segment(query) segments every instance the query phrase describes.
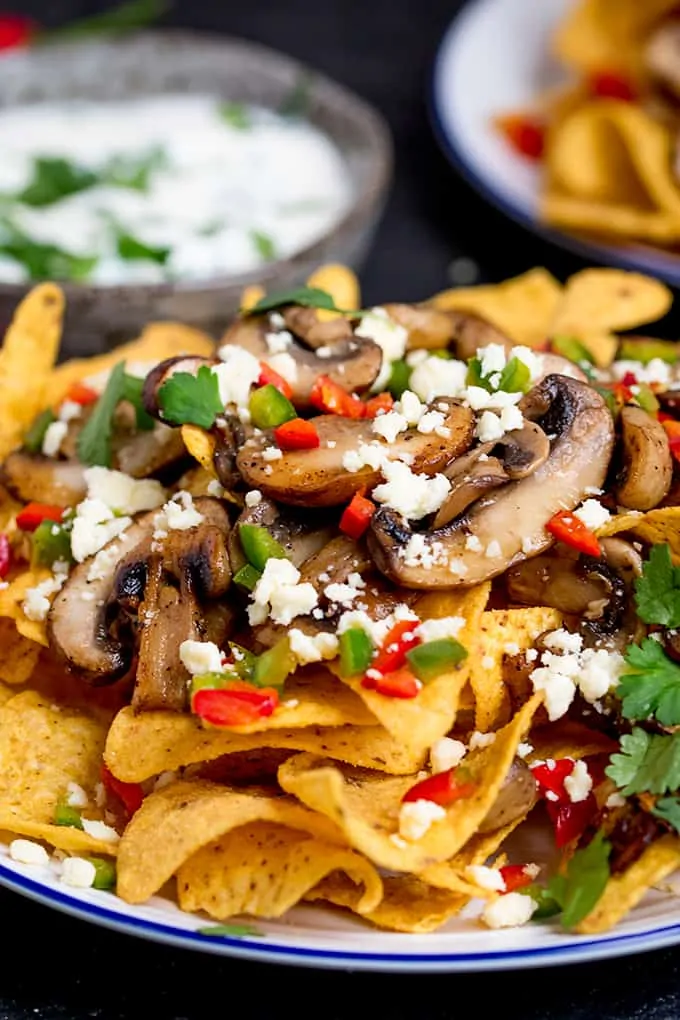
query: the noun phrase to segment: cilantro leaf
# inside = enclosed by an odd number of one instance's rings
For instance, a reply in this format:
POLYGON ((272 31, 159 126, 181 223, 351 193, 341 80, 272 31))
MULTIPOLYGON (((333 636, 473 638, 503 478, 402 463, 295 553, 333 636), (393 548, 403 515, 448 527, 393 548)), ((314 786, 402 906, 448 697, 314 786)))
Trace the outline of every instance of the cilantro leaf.
POLYGON ((69 24, 52 29, 37 38, 42 41, 62 40, 100 34, 115 34, 133 31, 154 22, 172 6, 170 0, 128 0, 109 10, 79 19, 69 24))
POLYGON ((321 288, 302 286, 273 293, 261 298, 246 314, 258 314, 277 310, 287 305, 296 305, 342 312, 336 305, 331 295, 321 288))
POLYGON ((78 456, 81 462, 91 466, 111 467, 112 460, 111 441, 114 414, 118 404, 125 394, 125 362, 119 362, 111 371, 106 388, 97 402, 89 419, 78 436, 77 445, 78 456))
POLYGON ((136 418, 136 428, 140 431, 148 431, 154 428, 154 419, 149 415, 144 406, 142 398, 142 394, 145 380, 136 376, 133 376, 126 373, 124 377, 124 394, 123 398, 134 406, 136 418))
POLYGON ((216 417, 224 411, 224 406, 220 397, 218 379, 208 366, 202 365, 196 375, 184 372, 176 372, 159 388, 158 401, 164 419, 175 424, 192 424, 208 429, 214 424, 216 417))
POLYGON ((312 78, 308 73, 301 73, 290 91, 284 98, 279 107, 279 114, 287 118, 296 119, 304 118, 310 114, 312 78))
POLYGON ((0 252, 24 266, 31 280, 51 279, 81 281, 87 279, 98 260, 97 256, 86 256, 76 255, 54 245, 34 241, 19 232, 13 232, 11 236, 3 238, 0 242, 0 252))
POLYGON ((165 265, 171 253, 171 248, 149 245, 130 234, 125 232, 120 232, 117 236, 117 253, 123 260, 147 260, 155 262, 161 265, 165 265))
POLYGON ((657 817, 671 825, 680 834, 680 797, 667 797, 659 799, 652 809, 651 813, 657 817))
POLYGON ((273 261, 277 256, 275 244, 270 236, 257 230, 251 230, 250 235, 252 241, 258 253, 264 261, 273 261))
POLYGON ((659 643, 651 638, 645 638, 640 646, 634 645, 627 646, 625 661, 631 667, 631 671, 622 675, 617 692, 621 698, 623 715, 629 719, 642 720, 654 715, 663 726, 672 726, 680 724, 680 667, 667 657, 659 643))
POLYGON ((551 897, 562 907, 561 924, 566 928, 573 928, 591 912, 603 893, 610 876, 609 857, 611 850, 611 843, 604 839, 603 831, 599 831, 585 848, 576 851, 569 861, 565 874, 554 876, 547 885, 546 896, 551 897))
POLYGON ((97 174, 88 169, 62 158, 38 157, 33 161, 33 175, 30 182, 16 197, 21 203, 34 207, 43 207, 51 205, 64 198, 88 189, 99 183, 97 174))
POLYGON ((644 564, 642 576, 635 581, 635 598, 638 615, 645 623, 658 624, 669 627, 680 627, 680 567, 673 566, 669 545, 663 544, 651 547, 649 558, 644 564))
POLYGON ((231 101, 225 101, 220 103, 218 109, 221 119, 237 130, 248 130, 251 126, 249 114, 245 104, 231 101))
POLYGON ((105 165, 101 173, 102 182, 118 187, 144 192, 148 191, 152 174, 167 165, 167 153, 160 147, 155 147, 139 156, 116 156, 105 165))
POLYGON ((612 754, 609 765, 605 770, 606 775, 614 781, 625 796, 637 793, 647 792, 661 794, 673 791, 680 787, 680 732, 666 735, 660 734, 650 734, 636 726, 631 733, 621 738, 621 752, 612 754))

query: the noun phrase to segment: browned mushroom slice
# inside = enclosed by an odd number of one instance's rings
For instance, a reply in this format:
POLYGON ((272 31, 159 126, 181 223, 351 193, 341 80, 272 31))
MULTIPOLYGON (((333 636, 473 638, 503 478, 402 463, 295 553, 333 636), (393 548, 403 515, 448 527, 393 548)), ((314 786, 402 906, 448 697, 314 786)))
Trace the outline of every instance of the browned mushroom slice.
POLYGON ((407 349, 423 349, 434 350, 447 348, 456 337, 457 314, 443 311, 424 303, 417 304, 391 303, 383 306, 391 319, 408 332, 407 349))
POLYGON ((614 495, 622 506, 636 510, 645 511, 655 508, 669 492, 672 480, 673 463, 667 434, 660 422, 638 406, 627 405, 621 409, 620 419, 623 467, 614 495))
POLYGON ((273 447, 271 435, 263 434, 248 441, 239 452, 237 463, 242 476, 248 485, 283 503, 300 506, 319 507, 338 505, 350 500, 353 494, 363 488, 371 489, 382 479, 380 467, 364 466, 353 472, 348 470, 343 461, 346 455, 356 453, 362 445, 375 443, 374 452, 387 454, 394 461, 405 455, 413 472, 432 475, 440 471, 453 459, 469 448, 473 436, 474 418, 472 411, 451 400, 437 400, 437 407, 447 405, 443 426, 449 433, 445 439, 435 434, 422 434, 414 428, 399 434, 394 443, 387 445, 378 438, 369 419, 354 420, 332 415, 321 416, 311 419, 321 440, 318 449, 286 452, 276 459, 267 460, 262 454, 273 447))
POLYGON ((477 830, 480 834, 490 833, 526 816, 536 803, 538 798, 537 785, 530 768, 526 763, 516 757, 507 774, 493 804, 477 830))
MULTIPOLYGON (((297 408, 307 408, 312 390, 320 375, 325 375, 348 392, 362 393, 368 390, 378 376, 382 363, 382 351, 378 345, 369 340, 352 337, 337 341, 323 351, 324 357, 293 340, 286 349, 295 366, 295 375, 287 379, 292 391, 292 400, 297 408)), ((237 320, 224 337, 222 347, 231 344, 241 347, 260 360, 266 361, 272 357, 266 339, 267 328, 260 319, 247 318, 242 320, 237 320)))
POLYGON ((123 441, 114 452, 115 468, 135 478, 146 478, 167 470, 188 455, 180 431, 158 422, 153 430, 141 431, 123 441))
POLYGON ((432 524, 433 529, 442 527, 461 514, 476 500, 509 481, 509 477, 500 460, 494 457, 488 457, 483 461, 477 461, 469 470, 456 475, 451 480, 451 488, 448 495, 436 514, 432 524))
POLYGON ((506 580, 508 595, 513 602, 534 606, 550 606, 567 614, 590 620, 603 620, 605 613, 612 627, 617 626, 624 608, 626 591, 624 583, 604 561, 586 557, 575 559, 545 554, 515 565, 507 571, 506 580))
POLYGON ((345 584, 352 573, 360 573, 373 567, 372 560, 364 543, 357 541, 346 535, 337 535, 325 544, 321 550, 305 560, 300 569, 302 581, 309 581, 321 592, 325 586, 332 583, 345 584))
POLYGON ((409 543, 415 534, 399 514, 387 507, 380 508, 373 517, 369 534, 369 548, 379 569, 394 581, 407 587, 431 589, 473 585, 502 573, 510 566, 549 547, 554 541, 544 528, 550 518, 559 510, 575 508, 592 488, 600 488, 606 476, 613 444, 613 424, 610 412, 601 396, 592 388, 566 376, 554 375, 548 377, 530 392, 520 405, 524 414, 537 421, 545 433, 554 436, 549 457, 537 470, 527 477, 503 486, 496 496, 477 501, 468 512, 444 527, 419 533, 419 556, 409 555, 409 543))
POLYGON ((9 454, 0 468, 0 483, 14 496, 23 502, 34 501, 64 507, 74 506, 84 498, 87 492, 87 487, 84 476, 85 467, 77 462, 55 460, 39 454, 33 454, 23 450, 18 450, 9 454))
POLYGON ((229 538, 229 554, 234 574, 246 564, 246 560, 239 537, 240 525, 252 525, 265 528, 274 540, 281 545, 290 561, 297 567, 324 548, 330 540, 334 530, 327 514, 320 514, 312 512, 303 513, 279 507, 272 500, 263 498, 256 506, 244 509, 235 524, 229 538))
POLYGON ((180 372, 195 375, 203 365, 210 367, 220 364, 219 359, 200 356, 187 356, 181 355, 166 359, 154 367, 145 379, 142 394, 143 403, 147 412, 154 417, 160 418, 160 408, 158 402, 158 393, 163 384, 173 375, 180 372))
POLYGON ((348 318, 344 316, 337 316, 331 319, 323 320, 319 318, 318 310, 310 307, 296 306, 289 306, 282 311, 283 318, 287 329, 303 340, 308 347, 315 349, 325 346, 330 346, 341 340, 350 339, 353 333, 351 324, 348 318))

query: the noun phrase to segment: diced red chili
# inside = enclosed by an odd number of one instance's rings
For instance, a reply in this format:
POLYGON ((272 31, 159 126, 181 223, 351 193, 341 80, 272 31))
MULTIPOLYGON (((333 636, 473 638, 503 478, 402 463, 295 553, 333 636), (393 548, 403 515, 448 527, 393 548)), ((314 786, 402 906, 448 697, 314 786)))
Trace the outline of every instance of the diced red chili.
POLYGON ((27 45, 35 35, 36 25, 31 19, 19 14, 8 14, 0 15, 0 51, 27 45))
POLYGON ((540 160, 543 155, 545 147, 545 124, 537 118, 524 114, 512 114, 498 118, 496 122, 497 126, 513 149, 519 154, 530 160, 540 160))
POLYGON ((467 781, 456 776, 456 767, 451 769, 432 775, 411 787, 402 798, 403 803, 421 800, 429 800, 443 807, 461 799, 470 797, 477 789, 477 784, 467 781))
POLYGON ((321 443, 317 430, 312 422, 300 418, 296 418, 286 422, 274 429, 274 437, 279 448, 286 451, 317 449, 321 443))
POLYGON ((637 97, 637 91, 632 81, 623 73, 611 70, 603 70, 590 75, 588 84, 590 93, 594 96, 602 98, 610 98, 630 102, 634 101, 637 97))
POLYGON ((6 578, 11 568, 13 558, 12 549, 8 536, 4 533, 0 533, 0 580, 6 578))
POLYGON ((365 533, 376 510, 375 504, 360 493, 355 493, 351 501, 342 514, 339 525, 341 531, 357 541, 365 533))
POLYGON ((680 462, 680 422, 674 420, 660 411, 659 418, 667 435, 671 453, 674 459, 680 462))
POLYGON ((62 507, 34 502, 26 505, 19 513, 16 518, 17 527, 26 532, 33 532, 45 520, 51 520, 57 522, 62 522, 64 511, 62 507))
POLYGON ((364 416, 372 419, 382 412, 386 413, 392 410, 394 403, 394 399, 391 393, 384 392, 366 401, 364 405, 364 416))
POLYGON ((634 373, 628 370, 623 376, 621 380, 622 385, 626 387, 630 387, 638 385, 638 380, 634 373))
POLYGON ((418 625, 418 620, 404 620, 394 625, 388 633, 372 665, 372 669, 383 674, 391 673, 399 669, 405 664, 407 651, 421 643, 415 632, 418 625))
POLYGON ((118 779, 113 775, 106 765, 103 765, 101 769, 101 779, 104 786, 107 790, 121 801, 128 815, 132 816, 140 807, 144 798, 144 792, 141 784, 125 782, 118 779))
POLYGON ((558 540, 583 553, 596 557, 602 556, 597 536, 575 514, 569 511, 560 511, 549 520, 545 529, 558 540))
POLYGON ((239 683, 235 681, 225 688, 211 689, 206 688, 197 691, 192 700, 192 709, 204 722, 217 727, 227 727, 247 725, 265 717, 272 715, 279 703, 279 694, 274 688, 259 688, 245 682, 239 683))
POLYGON ((505 883, 505 893, 512 892, 529 885, 533 882, 534 876, 532 873, 532 869, 522 864, 507 865, 500 868, 500 873, 505 883))
POLYGON ((369 670, 362 680, 362 686, 367 689, 373 690, 385 696, 394 698, 409 699, 416 697, 421 689, 421 684, 406 665, 394 671, 384 674, 369 670))
POLYGON ((72 402, 85 406, 95 403, 99 398, 99 393, 94 389, 81 382, 74 382, 69 389, 66 395, 65 399, 72 402))
POLYGON ((363 418, 365 414, 365 404, 359 399, 348 393, 337 383, 328 377, 322 375, 315 382, 309 398, 311 405, 322 412, 350 418, 363 418))
POLYGON ((561 848, 581 836, 587 826, 597 813, 597 802, 592 792, 585 800, 576 802, 556 802, 546 801, 546 809, 554 827, 556 848, 561 848))
POLYGON ((258 379, 258 386, 263 386, 269 384, 275 386, 289 401, 293 395, 291 386, 285 378, 264 362, 260 362, 260 366, 261 370, 258 379))
POLYGON ((574 759, 567 757, 562 759, 550 760, 550 764, 542 763, 531 766, 531 772, 538 785, 539 791, 544 796, 548 793, 560 799, 568 799, 564 784, 564 780, 572 774, 575 763, 574 759))

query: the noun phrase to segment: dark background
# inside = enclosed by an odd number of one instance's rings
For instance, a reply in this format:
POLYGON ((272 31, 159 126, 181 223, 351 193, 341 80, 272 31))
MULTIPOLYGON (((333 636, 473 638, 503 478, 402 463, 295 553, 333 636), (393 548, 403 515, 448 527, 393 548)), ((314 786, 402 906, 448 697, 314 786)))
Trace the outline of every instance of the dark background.
MULTIPOLYGON (((224 1015, 242 1019, 280 1016, 328 1020, 389 1020, 497 1016, 507 1020, 667 1020, 680 1017, 680 949, 586 965, 494 975, 381 975, 303 970, 233 961, 174 950, 91 927, 0 890, 2 933, 0 960, 0 1020, 36 1018, 186 1020, 224 1015)), ((548 247, 486 207, 453 173, 436 149, 428 123, 426 101, 431 66, 439 38, 461 4, 453 0, 197 0, 177 0, 164 24, 223 32, 256 40, 288 53, 345 83, 377 106, 389 121, 396 146, 396 176, 388 207, 363 273, 364 301, 421 299, 448 285, 451 261, 464 256, 478 264, 481 281, 495 281, 542 263, 561 279, 582 266, 577 260, 548 247)), ((112 6, 112 2, 21 2, 14 7, 49 27, 112 6)))

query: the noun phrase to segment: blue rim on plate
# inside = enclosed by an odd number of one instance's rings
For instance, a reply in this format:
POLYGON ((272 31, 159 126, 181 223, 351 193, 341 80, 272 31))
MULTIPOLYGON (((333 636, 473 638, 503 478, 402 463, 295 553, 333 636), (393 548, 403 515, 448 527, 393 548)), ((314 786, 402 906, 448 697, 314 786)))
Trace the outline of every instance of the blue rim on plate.
POLYGON ((535 216, 507 198, 494 180, 493 175, 482 176, 474 166, 462 139, 447 121, 444 111, 447 105, 447 96, 444 84, 444 71, 449 64, 457 59, 459 48, 465 45, 465 37, 483 7, 499 0, 465 0, 460 10, 453 19, 443 37, 436 53, 428 91, 428 114, 435 138, 448 160, 463 178, 478 194, 507 217, 545 241, 579 256, 588 262, 636 271, 657 277, 676 287, 680 287, 680 255, 635 245, 619 248, 580 238, 545 226, 535 216))

